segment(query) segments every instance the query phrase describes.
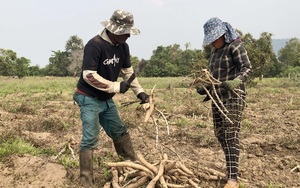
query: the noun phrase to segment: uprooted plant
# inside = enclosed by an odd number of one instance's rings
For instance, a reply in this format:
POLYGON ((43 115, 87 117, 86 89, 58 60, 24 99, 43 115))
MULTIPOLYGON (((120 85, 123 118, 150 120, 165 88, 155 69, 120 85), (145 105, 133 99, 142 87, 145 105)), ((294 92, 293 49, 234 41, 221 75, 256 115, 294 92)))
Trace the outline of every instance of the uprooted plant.
MULTIPOLYGON (((225 114, 228 112, 228 111, 221 100, 216 90, 216 86, 220 86, 222 83, 211 75, 209 71, 206 69, 201 69, 203 70, 194 73, 189 76, 193 78, 193 80, 190 84, 191 87, 201 87, 205 90, 206 94, 212 101, 225 118, 231 123, 233 124, 232 120, 225 114), (211 89, 211 93, 207 87, 208 85, 211 89)), ((234 94, 245 102, 238 93, 239 92, 243 92, 243 91, 239 89, 235 89, 231 91, 235 93, 234 94)))

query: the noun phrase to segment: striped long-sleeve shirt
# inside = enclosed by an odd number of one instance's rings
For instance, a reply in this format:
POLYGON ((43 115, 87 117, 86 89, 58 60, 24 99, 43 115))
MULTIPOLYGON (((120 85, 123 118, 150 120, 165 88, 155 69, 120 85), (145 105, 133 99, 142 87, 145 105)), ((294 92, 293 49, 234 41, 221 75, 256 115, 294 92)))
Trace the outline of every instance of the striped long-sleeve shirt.
MULTIPOLYGON (((252 68, 251 64, 247 55, 247 51, 244 46, 241 40, 238 39, 229 44, 225 44, 224 47, 217 49, 213 49, 209 62, 209 70, 213 77, 222 82, 229 80, 234 80, 232 79, 238 78, 242 80, 242 83, 239 88, 245 92, 245 87, 244 83, 252 72, 252 68)), ((232 91, 225 89, 221 87, 216 87, 217 93, 222 101, 224 101, 230 98, 234 95, 232 91)))

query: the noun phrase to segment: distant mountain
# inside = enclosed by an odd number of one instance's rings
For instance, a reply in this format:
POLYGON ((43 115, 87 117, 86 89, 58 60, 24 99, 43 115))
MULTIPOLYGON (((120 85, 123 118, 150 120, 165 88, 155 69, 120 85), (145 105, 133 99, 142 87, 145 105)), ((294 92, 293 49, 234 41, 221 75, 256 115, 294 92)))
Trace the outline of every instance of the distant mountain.
POLYGON ((290 39, 272 39, 272 45, 275 55, 278 56, 278 53, 281 48, 285 47, 285 46, 290 39))

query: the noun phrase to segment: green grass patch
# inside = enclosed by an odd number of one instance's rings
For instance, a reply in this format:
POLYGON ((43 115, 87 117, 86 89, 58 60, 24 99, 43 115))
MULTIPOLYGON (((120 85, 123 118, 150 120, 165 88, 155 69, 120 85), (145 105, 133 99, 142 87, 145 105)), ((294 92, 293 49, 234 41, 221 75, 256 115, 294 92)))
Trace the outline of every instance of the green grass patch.
POLYGON ((2 142, 0 145, 0 161, 1 161, 6 157, 16 154, 24 154, 37 155, 46 154, 48 155, 54 153, 50 150, 49 150, 38 148, 34 146, 30 143, 25 141, 23 138, 17 137, 15 138, 11 138, 5 141, 2 140, 2 142))
POLYGON ((270 183, 267 187, 268 188, 284 188, 285 186, 281 184, 274 183, 270 183))
POLYGON ((58 163, 62 165, 66 168, 78 168, 79 166, 79 160, 74 159, 71 157, 71 153, 70 152, 66 152, 66 154, 61 155, 59 158, 58 163))

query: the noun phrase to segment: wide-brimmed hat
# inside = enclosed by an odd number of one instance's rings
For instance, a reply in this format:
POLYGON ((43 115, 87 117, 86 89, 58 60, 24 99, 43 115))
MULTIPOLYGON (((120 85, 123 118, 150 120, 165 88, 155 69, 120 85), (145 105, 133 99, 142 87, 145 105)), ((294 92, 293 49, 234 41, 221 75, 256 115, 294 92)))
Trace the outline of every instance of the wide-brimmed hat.
POLYGON ((206 22, 203 27, 204 29, 204 37, 203 46, 206 46, 210 44, 219 38, 226 33, 226 27, 223 22, 223 21, 216 17, 213 17, 206 22))
POLYGON ((132 14, 126 11, 122 10, 116 10, 113 14, 109 20, 101 22, 102 25, 112 33, 116 35, 131 34, 136 35, 140 34, 140 30, 135 27, 134 24, 134 19, 132 14))

